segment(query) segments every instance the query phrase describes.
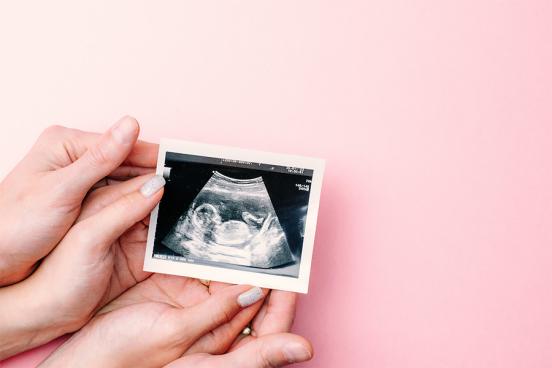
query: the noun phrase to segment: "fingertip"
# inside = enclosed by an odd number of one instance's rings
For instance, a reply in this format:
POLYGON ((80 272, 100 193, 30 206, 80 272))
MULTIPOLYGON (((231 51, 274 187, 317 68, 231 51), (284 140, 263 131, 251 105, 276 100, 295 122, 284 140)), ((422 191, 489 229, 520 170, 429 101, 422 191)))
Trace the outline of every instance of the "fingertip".
POLYGON ((126 114, 122 116, 119 120, 127 119, 132 120, 136 120, 134 121, 138 120, 132 116, 128 114, 126 114))
POLYGON ((276 355, 280 352, 288 363, 299 363, 311 360, 314 355, 314 351, 311 343, 303 337, 298 335, 287 333, 268 336, 265 346, 273 346, 277 349, 272 350, 272 354, 276 355))
POLYGON ((139 135, 140 127, 137 120, 131 116, 127 115, 117 121, 111 129, 112 136, 118 143, 123 144, 135 143, 139 135))
POLYGON ((154 175, 146 182, 143 185, 140 189, 140 193, 145 197, 148 198, 161 191, 164 187, 166 183, 166 181, 163 176, 159 175, 154 175))
POLYGON ((280 333, 260 337, 246 344, 230 353, 228 357, 232 359, 233 366, 257 368, 278 367, 284 366, 289 364, 305 362, 311 359, 314 354, 312 346, 308 340, 300 336, 288 333, 280 333))
POLYGON ((262 299, 266 296, 266 291, 258 287, 253 287, 248 290, 240 294, 237 299, 238 304, 243 308, 247 307, 256 303, 262 299))

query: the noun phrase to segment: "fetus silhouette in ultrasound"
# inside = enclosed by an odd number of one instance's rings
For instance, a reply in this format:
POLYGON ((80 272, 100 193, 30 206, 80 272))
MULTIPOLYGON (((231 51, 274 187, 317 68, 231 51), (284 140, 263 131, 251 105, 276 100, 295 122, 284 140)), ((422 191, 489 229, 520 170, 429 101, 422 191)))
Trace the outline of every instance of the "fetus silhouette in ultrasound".
POLYGON ((286 265, 294 261, 289 245, 271 201, 262 177, 250 179, 237 179, 226 176, 214 170, 213 174, 189 206, 163 240, 163 244, 178 254, 195 259, 261 268, 271 268, 286 265))

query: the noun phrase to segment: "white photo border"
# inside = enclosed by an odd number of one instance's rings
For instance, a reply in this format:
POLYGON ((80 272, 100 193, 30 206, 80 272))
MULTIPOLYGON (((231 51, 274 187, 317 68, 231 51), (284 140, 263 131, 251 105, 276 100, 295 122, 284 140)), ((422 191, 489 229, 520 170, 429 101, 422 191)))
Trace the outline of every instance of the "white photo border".
POLYGON ((159 204, 151 213, 144 264, 144 271, 177 275, 236 284, 245 284, 267 288, 304 293, 308 291, 315 235, 325 161, 321 159, 281 154, 231 147, 168 139, 161 139, 158 156, 156 174, 163 175, 166 153, 170 152, 217 158, 301 168, 313 170, 303 241, 302 255, 300 261, 299 274, 297 278, 288 276, 275 275, 220 267, 209 265, 197 264, 153 258, 153 252, 158 215, 159 204))

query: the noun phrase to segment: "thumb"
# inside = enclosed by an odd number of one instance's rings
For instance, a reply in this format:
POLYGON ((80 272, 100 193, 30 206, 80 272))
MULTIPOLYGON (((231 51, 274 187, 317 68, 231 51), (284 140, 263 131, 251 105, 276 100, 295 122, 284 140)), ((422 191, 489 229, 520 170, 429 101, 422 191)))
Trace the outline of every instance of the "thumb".
POLYGON ((164 368, 218 368, 229 367, 252 368, 264 368, 281 367, 290 364, 302 362, 310 360, 313 355, 313 350, 311 344, 304 338, 300 336, 288 333, 280 333, 261 337, 230 353, 222 355, 196 354, 186 356, 175 361, 164 368))
POLYGON ((94 145, 90 148, 78 159, 70 165, 59 170, 59 175, 67 182, 71 185, 71 191, 84 194, 97 182, 107 176, 121 164, 125 160, 132 150, 139 134, 139 126, 136 120, 130 116, 125 116, 112 126, 109 131, 103 134, 94 145))

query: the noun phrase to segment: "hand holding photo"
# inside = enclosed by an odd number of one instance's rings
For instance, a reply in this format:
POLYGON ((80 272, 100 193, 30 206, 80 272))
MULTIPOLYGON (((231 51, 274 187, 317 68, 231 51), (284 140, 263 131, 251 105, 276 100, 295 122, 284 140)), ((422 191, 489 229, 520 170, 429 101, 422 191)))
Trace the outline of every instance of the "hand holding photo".
POLYGON ((249 284, 261 287, 307 293, 324 162, 318 159, 285 155, 172 140, 162 140, 158 158, 157 173, 166 179, 165 193, 158 207, 153 211, 150 223, 144 267, 146 271, 172 274, 231 283, 249 284))

